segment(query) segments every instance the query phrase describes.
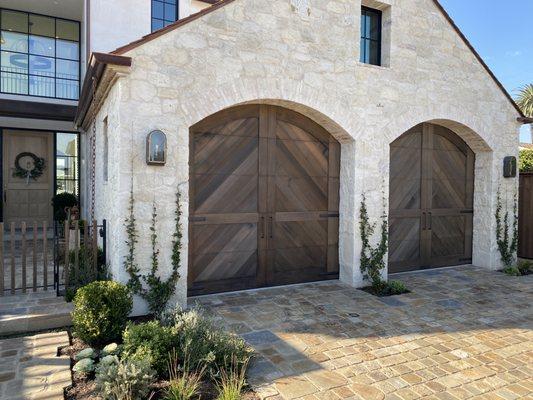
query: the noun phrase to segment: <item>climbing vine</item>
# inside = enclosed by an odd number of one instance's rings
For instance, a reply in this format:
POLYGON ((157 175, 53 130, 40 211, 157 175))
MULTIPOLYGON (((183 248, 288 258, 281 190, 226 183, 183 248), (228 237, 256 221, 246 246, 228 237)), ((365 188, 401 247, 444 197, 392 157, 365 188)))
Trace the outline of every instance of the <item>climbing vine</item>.
POLYGON ((156 227, 157 221, 157 210, 155 202, 152 207, 152 214, 150 230, 150 239, 152 252, 150 273, 142 276, 138 267, 135 261, 135 245, 138 241, 138 238, 134 214, 134 206, 133 189, 130 195, 130 201, 129 216, 125 223, 128 238, 126 242, 129 250, 125 260, 125 269, 129 273, 130 277, 128 284, 132 291, 140 296, 147 301, 150 312, 155 315, 160 315, 165 309, 169 300, 175 292, 176 285, 180 277, 179 273, 181 244, 182 235, 181 232, 181 219, 180 194, 178 190, 176 197, 175 224, 175 231, 173 235, 171 263, 172 269, 170 276, 165 280, 161 279, 158 273, 159 269, 159 257, 158 240, 156 227))
POLYGON ((385 209, 381 217, 380 238, 379 243, 374 247, 370 244, 370 240, 376 229, 376 224, 370 224, 366 202, 366 197, 363 193, 360 209, 360 222, 359 222, 362 245, 360 261, 360 268, 364 278, 371 281, 373 287, 378 288, 385 286, 387 284, 382 279, 382 272, 386 266, 384 258, 388 250, 388 221, 385 209))
POLYGON ((512 221, 512 226, 510 223, 509 211, 507 210, 502 214, 502 208, 503 208, 500 188, 498 188, 496 210, 495 216, 496 220, 496 239, 502 262, 506 268, 512 268, 516 260, 516 255, 518 244, 518 201, 516 191, 514 197, 512 221))

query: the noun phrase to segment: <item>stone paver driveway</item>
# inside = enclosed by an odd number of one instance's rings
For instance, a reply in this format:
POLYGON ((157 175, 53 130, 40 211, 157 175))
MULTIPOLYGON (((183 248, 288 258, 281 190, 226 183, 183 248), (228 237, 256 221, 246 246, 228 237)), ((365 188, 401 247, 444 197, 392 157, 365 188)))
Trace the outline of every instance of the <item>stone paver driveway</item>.
POLYGON ((250 369, 250 381, 264 399, 394 399, 504 399, 533 398, 533 277, 508 277, 503 274, 469 266, 404 274, 392 278, 406 282, 412 293, 386 298, 378 298, 335 281, 197 298, 198 302, 220 317, 226 325, 242 335, 260 354, 250 369))

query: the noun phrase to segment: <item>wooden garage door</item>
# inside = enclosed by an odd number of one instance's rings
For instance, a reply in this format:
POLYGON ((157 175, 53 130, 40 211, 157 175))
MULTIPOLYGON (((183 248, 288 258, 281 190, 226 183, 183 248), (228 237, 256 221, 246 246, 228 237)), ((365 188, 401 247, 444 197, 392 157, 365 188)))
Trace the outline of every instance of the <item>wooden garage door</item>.
POLYGON ((391 146, 390 183, 390 231, 389 272, 397 272, 418 269, 462 264, 471 262, 472 252, 473 196, 474 172, 474 154, 464 141, 451 131, 443 127, 431 124, 421 124, 400 137, 391 146))
POLYGON ((258 287, 312 281, 338 277, 338 209, 340 146, 323 128, 300 114, 279 107, 253 105, 222 111, 191 127, 190 148, 190 197, 189 294, 193 295, 258 287))

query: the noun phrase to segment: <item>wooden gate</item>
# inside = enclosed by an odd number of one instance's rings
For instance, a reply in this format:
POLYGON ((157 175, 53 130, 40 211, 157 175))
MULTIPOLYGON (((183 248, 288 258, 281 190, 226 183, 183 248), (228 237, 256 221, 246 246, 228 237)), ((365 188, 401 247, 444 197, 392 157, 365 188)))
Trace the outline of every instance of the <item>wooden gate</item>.
POLYGON ((518 256, 522 258, 533 259, 533 173, 520 173, 519 205, 519 239, 518 256))

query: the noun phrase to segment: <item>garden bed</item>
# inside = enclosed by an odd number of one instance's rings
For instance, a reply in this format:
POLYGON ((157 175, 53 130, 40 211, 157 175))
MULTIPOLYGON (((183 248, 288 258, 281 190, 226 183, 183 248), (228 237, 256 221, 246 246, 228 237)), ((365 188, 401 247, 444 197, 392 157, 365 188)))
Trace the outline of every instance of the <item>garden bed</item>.
POLYGON ((392 281, 388 282, 382 282, 378 285, 373 285, 361 288, 361 290, 378 297, 385 297, 398 295, 405 294, 410 292, 405 286, 402 282, 396 281, 392 281))
POLYGON ((182 310, 178 309, 162 312, 158 318, 148 317, 127 319, 132 309, 132 296, 129 288, 116 282, 103 281, 92 283, 78 290, 74 299, 74 310, 72 314, 73 327, 70 337, 70 345, 60 350, 61 354, 71 357, 72 385, 64 391, 66 400, 147 400, 195 400, 199 399, 250 400, 258 398, 246 385, 246 371, 253 352, 240 336, 226 331, 222 325, 201 309, 182 310))
POLYGON ((505 268, 499 271, 506 274, 506 275, 513 276, 526 276, 533 273, 533 262, 529 261, 519 261, 516 266, 513 266, 505 268))

